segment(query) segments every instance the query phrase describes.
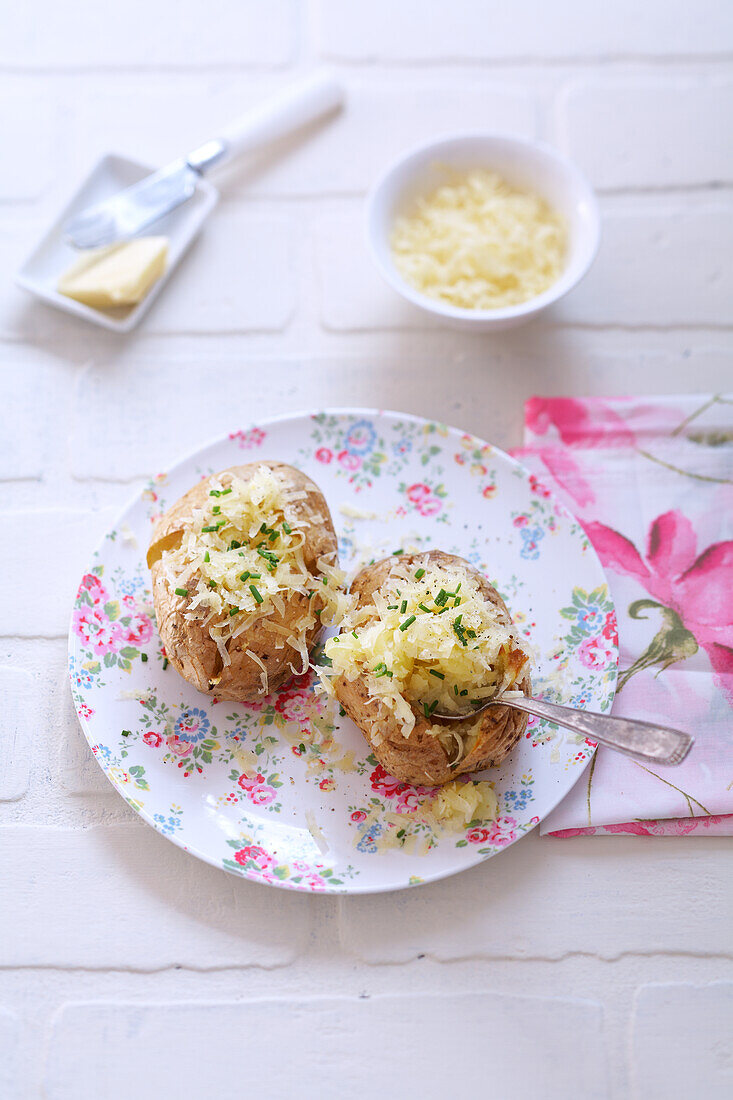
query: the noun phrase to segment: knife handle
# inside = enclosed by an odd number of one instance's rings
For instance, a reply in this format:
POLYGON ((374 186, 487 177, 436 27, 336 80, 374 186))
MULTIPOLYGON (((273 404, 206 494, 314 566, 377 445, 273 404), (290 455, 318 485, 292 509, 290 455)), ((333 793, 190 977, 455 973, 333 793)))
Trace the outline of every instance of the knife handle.
POLYGON ((325 71, 320 71, 303 80, 287 87, 279 94, 257 106, 237 121, 220 131, 218 137, 224 146, 221 155, 216 158, 217 166, 282 139, 298 129, 337 109, 344 101, 344 89, 336 79, 325 71))

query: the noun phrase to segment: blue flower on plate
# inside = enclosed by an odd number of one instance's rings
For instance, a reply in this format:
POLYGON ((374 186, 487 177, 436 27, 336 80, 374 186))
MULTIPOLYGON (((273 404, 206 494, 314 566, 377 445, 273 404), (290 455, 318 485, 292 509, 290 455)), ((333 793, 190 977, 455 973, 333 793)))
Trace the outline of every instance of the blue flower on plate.
POLYGON ((397 456, 406 455, 412 450, 413 443, 409 438, 404 437, 393 443, 392 446, 393 453, 397 456))
POLYGON ((578 609, 577 616, 577 624, 588 634, 595 634, 603 625, 605 621, 605 614, 597 605, 592 604, 578 609))
POLYGON ((350 454, 361 456, 365 455, 373 450, 376 440, 376 433, 371 423, 365 418, 354 423, 349 430, 344 441, 345 448, 350 454))
POLYGON ((118 583, 118 590, 124 595, 134 595, 139 588, 142 588, 144 583, 142 577, 126 577, 122 576, 118 583))
POLYGON ((102 757, 104 760, 109 761, 112 755, 111 749, 105 745, 100 744, 97 746, 98 750, 98 756, 102 757))
POLYGON ((525 809, 528 804, 533 798, 532 791, 528 788, 523 788, 518 791, 507 791, 504 797, 508 811, 521 811, 525 809))
POLYGON ((543 537, 545 533, 542 528, 538 526, 521 528, 521 537, 524 544, 520 550, 520 557, 531 560, 538 559, 540 552, 538 544, 543 537))
POLYGON ((175 734, 182 740, 194 744, 206 738, 210 727, 210 721, 205 711, 199 708, 192 707, 182 711, 175 724, 175 734))
POLYGON ((378 851, 376 839, 382 832, 382 826, 376 822, 369 827, 362 826, 363 834, 356 846, 357 850, 366 853, 374 853, 378 851))

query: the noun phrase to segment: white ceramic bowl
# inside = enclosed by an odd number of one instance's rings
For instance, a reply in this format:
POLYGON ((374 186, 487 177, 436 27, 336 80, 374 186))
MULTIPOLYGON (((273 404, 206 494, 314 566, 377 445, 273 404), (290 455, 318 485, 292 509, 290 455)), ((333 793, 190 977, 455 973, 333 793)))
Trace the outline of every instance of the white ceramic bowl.
POLYGON ((367 233, 370 250, 380 272, 390 285, 409 301, 453 326, 474 331, 500 330, 520 324, 558 300, 576 285, 589 269, 598 248, 600 225, 597 203, 591 187, 578 169, 554 149, 541 143, 500 134, 477 133, 455 136, 420 146, 401 158, 385 171, 372 189, 367 202, 367 233), (418 196, 427 194, 454 177, 456 171, 468 171, 479 167, 495 171, 511 184, 540 195, 565 218, 568 226, 568 248, 564 271, 558 280, 543 293, 515 306, 489 310, 473 310, 453 306, 422 294, 405 281, 393 262, 390 239, 396 216, 408 211, 418 196))

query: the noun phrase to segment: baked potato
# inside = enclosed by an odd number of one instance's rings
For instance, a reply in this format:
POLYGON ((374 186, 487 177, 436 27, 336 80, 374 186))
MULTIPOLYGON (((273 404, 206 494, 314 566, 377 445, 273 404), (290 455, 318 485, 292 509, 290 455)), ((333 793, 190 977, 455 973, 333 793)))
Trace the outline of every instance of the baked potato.
POLYGON ((362 568, 350 586, 354 602, 341 627, 341 633, 327 642, 324 651, 331 663, 322 676, 325 686, 365 735, 381 765, 397 779, 416 785, 443 785, 460 774, 496 765, 505 758, 527 727, 527 714, 498 705, 477 716, 448 722, 433 717, 433 713, 463 713, 468 702, 490 696, 497 689, 531 693, 528 657, 522 647, 505 603, 486 578, 463 559, 437 550, 419 554, 393 556, 362 568))
POLYGON ((281 687, 293 674, 306 672, 311 649, 338 606, 343 578, 337 567, 337 541, 329 508, 318 486, 301 471, 283 463, 270 461, 230 467, 195 484, 156 523, 147 557, 152 576, 154 605, 159 632, 168 660, 184 679, 206 694, 242 702, 255 701, 281 687))

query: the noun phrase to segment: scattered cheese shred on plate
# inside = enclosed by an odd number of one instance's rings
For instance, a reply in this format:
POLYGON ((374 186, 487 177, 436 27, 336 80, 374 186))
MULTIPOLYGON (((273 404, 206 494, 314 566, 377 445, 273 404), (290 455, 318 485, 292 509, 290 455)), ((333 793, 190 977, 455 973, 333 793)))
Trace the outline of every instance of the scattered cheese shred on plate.
POLYGON ((391 241, 394 264, 407 282, 421 293, 457 307, 472 310, 498 309, 520 304, 546 291, 559 277, 563 268, 567 237, 564 219, 537 195, 514 188, 493 171, 477 169, 417 200, 413 213, 397 218, 391 241))

